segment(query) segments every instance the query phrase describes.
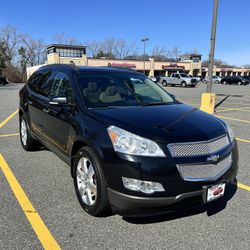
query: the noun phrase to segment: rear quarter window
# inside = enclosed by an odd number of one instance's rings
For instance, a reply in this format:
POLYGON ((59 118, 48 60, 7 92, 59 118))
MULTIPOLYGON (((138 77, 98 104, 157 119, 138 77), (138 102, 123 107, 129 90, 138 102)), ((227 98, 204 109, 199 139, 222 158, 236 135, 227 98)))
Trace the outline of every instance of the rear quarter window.
POLYGON ((30 78, 28 82, 28 85, 30 89, 36 93, 41 95, 45 97, 49 97, 50 92, 53 81, 52 75, 52 71, 50 70, 47 70, 43 71, 39 71, 34 73, 30 78))

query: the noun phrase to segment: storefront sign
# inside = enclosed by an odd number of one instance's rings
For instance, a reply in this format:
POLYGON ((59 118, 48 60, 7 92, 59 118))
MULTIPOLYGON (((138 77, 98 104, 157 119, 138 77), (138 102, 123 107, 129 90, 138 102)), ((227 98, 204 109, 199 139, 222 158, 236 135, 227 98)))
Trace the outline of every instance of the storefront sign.
POLYGON ((135 64, 123 63, 108 63, 108 66, 111 67, 126 68, 136 68, 136 65, 135 64))
POLYGON ((221 68, 222 73, 223 72, 227 72, 225 71, 229 72, 232 72, 234 70, 231 68, 221 68))
POLYGON ((172 64, 168 65, 162 65, 162 69, 167 69, 165 70, 170 69, 185 69, 185 66, 180 66, 176 64, 172 64))

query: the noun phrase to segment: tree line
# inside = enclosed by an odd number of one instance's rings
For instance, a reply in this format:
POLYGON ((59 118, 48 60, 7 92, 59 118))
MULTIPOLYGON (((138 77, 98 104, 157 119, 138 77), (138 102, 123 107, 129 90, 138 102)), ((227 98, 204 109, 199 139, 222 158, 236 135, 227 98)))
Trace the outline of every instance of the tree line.
MULTIPOLYGON (((0 75, 4 75, 12 82, 20 82, 25 80, 26 76, 26 67, 45 63, 46 59, 46 43, 41 39, 37 39, 21 32, 14 26, 7 25, 0 28, 0 75)), ((89 40, 84 43, 73 37, 68 36, 64 33, 58 33, 50 38, 51 43, 65 44, 70 45, 87 45, 87 54, 89 57, 98 58, 127 59, 144 60, 144 55, 139 50, 136 42, 129 42, 125 39, 121 38, 119 39, 111 37, 106 38, 100 41, 94 40, 89 40)), ((153 58, 158 61, 178 61, 179 57, 183 52, 177 47, 170 48, 160 45, 156 45, 150 52, 145 55, 146 59, 153 58)), ((228 65, 220 60, 216 60, 217 66, 224 65, 228 65)), ((197 49, 184 53, 199 53, 197 49)), ((204 61, 205 66, 209 61, 204 61)))

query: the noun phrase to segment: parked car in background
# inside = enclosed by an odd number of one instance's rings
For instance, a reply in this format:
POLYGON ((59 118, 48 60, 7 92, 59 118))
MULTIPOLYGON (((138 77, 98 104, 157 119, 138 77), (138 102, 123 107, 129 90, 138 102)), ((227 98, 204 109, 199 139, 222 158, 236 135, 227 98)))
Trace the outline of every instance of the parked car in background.
POLYGON ((242 85, 247 85, 249 84, 249 80, 246 79, 242 77, 238 76, 231 76, 227 77, 224 77, 221 79, 221 83, 225 85, 226 84, 231 84, 229 85, 233 84, 242 85))
MULTIPOLYGON (((193 107, 179 102, 171 95, 144 75, 133 71, 121 69, 94 67, 79 67, 60 64, 43 66, 31 76, 25 85, 20 91, 19 119, 20 123, 20 139, 22 146, 25 150, 35 150, 37 145, 41 143, 57 155, 68 164, 73 178, 76 194, 81 205, 86 212, 94 216, 100 216, 111 208, 114 212, 123 215, 138 215, 177 210, 184 206, 190 207, 209 203, 221 197, 228 192, 227 186, 236 179, 238 168, 238 153, 237 144, 232 131, 228 124, 216 117, 193 107)), ((62 171, 58 169, 58 181, 62 171)), ((52 163, 51 168, 55 167, 52 163)))
POLYGON ((157 78, 153 76, 151 76, 147 77, 153 81, 153 82, 157 83, 157 78))
POLYGON ((174 73, 169 77, 160 77, 160 81, 159 82, 164 86, 166 86, 171 85, 169 86, 174 86, 178 85, 182 87, 186 87, 188 86, 195 87, 197 83, 197 80, 193 78, 191 78, 188 74, 184 73, 174 73))
POLYGON ((201 78, 198 76, 189 75, 191 78, 196 79, 197 83, 201 81, 201 78))
POLYGON ((6 78, 7 77, 0 77, 0 85, 5 85, 9 83, 6 78))
MULTIPOLYGON (((212 76, 212 83, 215 84, 219 84, 221 81, 221 77, 217 76, 212 76)), ((208 81, 208 77, 204 77, 203 80, 204 83, 207 83, 208 81)))
POLYGON ((206 81, 206 77, 204 76, 200 76, 200 81, 204 83, 208 82, 206 81))
POLYGON ((242 76, 242 78, 246 79, 246 80, 250 81, 250 76, 242 76))
POLYGON ((218 84, 220 83, 222 78, 218 76, 212 76, 212 83, 215 84, 213 83, 218 84))

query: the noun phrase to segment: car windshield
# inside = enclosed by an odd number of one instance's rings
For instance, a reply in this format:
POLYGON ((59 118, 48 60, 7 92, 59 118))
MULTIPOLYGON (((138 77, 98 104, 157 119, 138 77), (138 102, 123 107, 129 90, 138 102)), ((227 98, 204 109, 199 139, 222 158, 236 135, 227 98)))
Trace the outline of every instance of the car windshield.
POLYGON ((180 76, 184 78, 190 78, 190 76, 184 73, 181 73, 180 76))
POLYGON ((83 95, 85 103, 89 108, 108 108, 117 107, 136 106, 159 105, 165 105, 175 103, 174 98, 152 81, 143 75, 134 73, 100 72, 96 72, 92 74, 90 73, 80 73, 78 77, 79 86, 83 95))

